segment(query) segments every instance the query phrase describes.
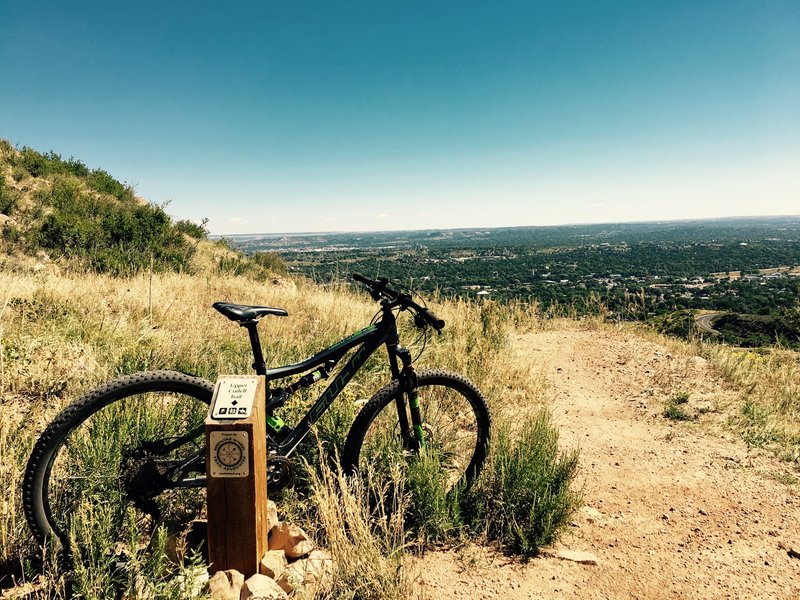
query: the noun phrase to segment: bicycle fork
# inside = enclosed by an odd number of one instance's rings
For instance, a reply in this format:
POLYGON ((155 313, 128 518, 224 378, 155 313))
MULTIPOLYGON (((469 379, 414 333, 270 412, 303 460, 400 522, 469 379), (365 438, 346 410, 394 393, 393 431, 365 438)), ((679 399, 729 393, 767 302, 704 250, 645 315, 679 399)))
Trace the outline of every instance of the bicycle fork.
MULTIPOLYGON (((397 356, 401 359, 402 367, 399 376, 399 382, 400 394, 397 399, 398 411, 403 411, 400 419, 401 429, 404 422, 408 424, 405 418, 405 403, 404 398, 408 398, 408 404, 411 416, 411 423, 413 430, 413 450, 424 449, 426 445, 419 402, 418 383, 417 376, 412 364, 410 352, 407 348, 397 348, 397 356)), ((407 440, 411 442, 411 436, 407 434, 407 440)))

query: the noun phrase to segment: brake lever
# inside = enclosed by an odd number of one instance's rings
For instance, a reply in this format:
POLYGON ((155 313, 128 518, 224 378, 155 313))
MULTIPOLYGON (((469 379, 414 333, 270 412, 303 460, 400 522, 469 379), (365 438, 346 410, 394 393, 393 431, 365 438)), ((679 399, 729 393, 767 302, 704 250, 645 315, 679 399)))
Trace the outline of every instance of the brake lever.
POLYGON ((422 330, 426 330, 431 327, 438 335, 442 336, 442 331, 437 329, 429 324, 420 314, 414 312, 414 322, 416 327, 422 330))
POLYGON ((374 301, 378 301, 382 298, 383 294, 382 293, 387 286, 389 282, 388 278, 382 277, 375 280, 376 286, 374 287, 370 287, 370 294, 374 301))

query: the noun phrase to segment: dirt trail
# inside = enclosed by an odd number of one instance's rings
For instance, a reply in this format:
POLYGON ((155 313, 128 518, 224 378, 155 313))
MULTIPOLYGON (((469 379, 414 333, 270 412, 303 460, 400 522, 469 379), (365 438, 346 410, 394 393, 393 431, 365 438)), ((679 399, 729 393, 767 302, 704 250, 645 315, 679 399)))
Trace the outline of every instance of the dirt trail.
POLYGON ((671 354, 668 348, 630 334, 605 329, 548 331, 525 335, 514 342, 521 360, 528 361, 532 373, 543 372, 552 386, 553 406, 564 446, 580 446, 585 505, 558 547, 591 552, 599 561, 594 567, 546 556, 524 564, 482 549, 427 554, 423 562, 422 591, 432 598, 794 598, 800 598, 800 560, 788 556, 787 548, 800 549, 800 500, 796 486, 777 481, 788 468, 773 458, 749 453, 745 445, 716 425, 726 417, 714 411, 734 396, 717 381, 702 358, 671 354), (697 423, 674 423, 662 416, 665 398, 679 388, 691 392, 690 409, 703 413, 697 423))

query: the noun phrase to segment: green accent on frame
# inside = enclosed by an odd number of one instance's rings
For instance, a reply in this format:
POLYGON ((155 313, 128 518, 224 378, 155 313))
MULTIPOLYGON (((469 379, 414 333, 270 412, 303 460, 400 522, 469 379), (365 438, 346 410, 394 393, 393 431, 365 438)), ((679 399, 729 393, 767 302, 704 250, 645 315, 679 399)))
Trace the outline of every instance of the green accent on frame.
POLYGON ((415 433, 421 449, 423 449, 426 447, 424 433, 421 425, 414 425, 415 433))
POLYGON ((338 348, 349 343, 366 332, 370 332, 375 330, 378 328, 374 325, 370 325, 352 334, 338 342, 329 348, 329 350, 333 350, 338 348))
POLYGON ((270 415, 266 415, 266 423, 271 429, 275 431, 280 431, 284 427, 285 423, 280 417, 275 417, 270 415))

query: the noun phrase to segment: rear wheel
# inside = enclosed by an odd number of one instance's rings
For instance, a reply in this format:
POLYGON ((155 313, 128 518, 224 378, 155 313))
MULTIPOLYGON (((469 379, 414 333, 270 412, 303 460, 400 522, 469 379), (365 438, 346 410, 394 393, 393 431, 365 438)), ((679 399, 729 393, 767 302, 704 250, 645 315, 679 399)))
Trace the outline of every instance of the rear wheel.
POLYGON ((106 551, 123 552, 132 550, 131 545, 145 543, 155 526, 163 523, 174 529, 200 515, 205 505, 205 477, 203 424, 213 392, 213 384, 202 379, 171 371, 156 371, 121 377, 89 392, 59 415, 46 429, 35 444, 23 481, 23 501, 26 518, 36 538, 43 544, 53 535, 67 551, 101 543, 106 551))
MULTIPOLYGON (((440 370, 421 370, 417 372, 420 409, 427 452, 438 459, 448 490, 460 484, 469 485, 479 473, 486 456, 490 427, 490 414, 480 391, 468 380, 460 375, 440 370)), ((412 453, 407 449, 413 446, 413 441, 403 439, 399 429, 396 400, 400 395, 399 382, 393 381, 375 394, 359 413, 349 433, 343 453, 344 469, 363 471, 370 468, 380 471, 390 467, 391 463, 404 460, 412 453)))

